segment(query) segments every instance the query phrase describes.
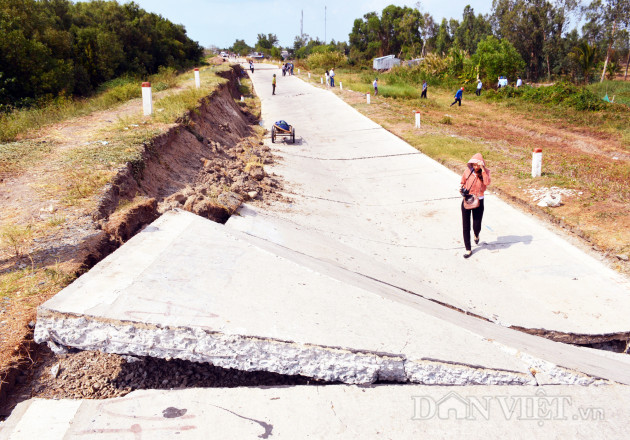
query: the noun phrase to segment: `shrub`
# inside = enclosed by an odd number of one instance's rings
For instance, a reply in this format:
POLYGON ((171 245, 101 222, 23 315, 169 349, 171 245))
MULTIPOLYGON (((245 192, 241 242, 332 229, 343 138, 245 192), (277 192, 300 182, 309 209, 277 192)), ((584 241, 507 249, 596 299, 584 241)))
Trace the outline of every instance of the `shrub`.
POLYGON ((348 61, 346 56, 339 52, 321 52, 309 55, 306 61, 308 68, 312 70, 318 68, 328 69, 341 67, 346 65, 348 61))
POLYGON ((500 100, 516 98, 535 103, 546 105, 564 105, 582 111, 588 110, 590 111, 602 109, 604 105, 602 101, 592 92, 588 88, 580 87, 568 82, 560 82, 551 86, 535 87, 537 88, 527 86, 520 88, 508 87, 502 88, 496 91, 490 91, 486 94, 486 98, 492 100, 500 100))

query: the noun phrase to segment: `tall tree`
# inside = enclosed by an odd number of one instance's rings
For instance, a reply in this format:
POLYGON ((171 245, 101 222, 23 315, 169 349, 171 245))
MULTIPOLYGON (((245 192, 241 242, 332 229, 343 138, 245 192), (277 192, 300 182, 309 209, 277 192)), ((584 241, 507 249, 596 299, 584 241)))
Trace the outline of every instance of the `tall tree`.
POLYGON ((374 12, 366 13, 362 19, 356 19, 349 37, 351 57, 364 59, 391 54, 399 56, 413 56, 419 54, 422 48, 422 39, 420 32, 424 19, 419 10, 413 8, 390 5, 383 9, 381 16, 374 12))
POLYGON ((229 49, 232 53, 243 54, 247 54, 252 51, 252 48, 246 44, 244 40, 240 39, 236 39, 234 43, 229 49))
POLYGON ((542 75, 544 66, 548 66, 545 73, 550 74, 552 69, 551 65, 556 61, 552 59, 553 49, 558 43, 570 18, 570 12, 575 9, 575 0, 557 0, 553 1, 543 0, 493 0, 493 10, 492 17, 494 32, 500 38, 507 38, 517 49, 527 64, 527 77, 531 80, 536 80, 542 75))
POLYGON ((600 81, 603 82, 610 59, 612 49, 616 35, 619 31, 630 27, 630 0, 595 0, 585 8, 588 23, 603 31, 605 40, 607 43, 606 55, 600 81))
POLYGON ((435 51, 439 54, 445 55, 450 50, 453 41, 452 36, 449 25, 446 19, 444 18, 441 23, 438 29, 435 39, 435 51))
POLYGON ((475 51, 478 43, 487 36, 492 34, 492 26, 489 19, 480 14, 475 16, 474 10, 469 4, 464 8, 462 20, 455 29, 452 29, 454 38, 454 44, 472 55, 475 51))
POLYGON ((276 35, 272 33, 266 34, 268 35, 262 34, 257 34, 257 42, 255 46, 256 51, 270 53, 272 48, 276 46, 278 42, 278 39, 276 35))

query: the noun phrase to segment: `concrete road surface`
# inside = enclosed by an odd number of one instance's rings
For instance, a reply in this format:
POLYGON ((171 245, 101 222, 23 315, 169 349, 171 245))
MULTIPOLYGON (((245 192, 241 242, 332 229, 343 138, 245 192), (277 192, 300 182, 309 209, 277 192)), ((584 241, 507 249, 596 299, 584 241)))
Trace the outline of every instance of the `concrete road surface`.
POLYGON ((57 401, 33 400, 21 403, 0 430, 0 440, 67 439, 119 440, 226 439, 404 439, 421 438, 444 439, 479 439, 498 438, 521 439, 627 439, 627 421, 630 416, 630 393, 627 387, 606 387, 595 394, 591 388, 563 386, 559 387, 464 387, 383 386, 369 387, 342 386, 220 389, 196 389, 161 391, 136 391, 122 398, 105 400, 57 401))
MULTIPOLYGON (((296 76, 282 77, 278 69, 268 66, 258 68, 251 77, 262 102, 262 117, 266 128, 270 129, 274 121, 284 119, 295 127, 298 139, 295 145, 282 141, 272 145, 282 159, 268 170, 282 176, 286 182, 286 191, 294 202, 288 205, 279 203, 266 209, 247 207, 228 221, 229 226, 300 252, 335 264, 508 327, 520 328, 561 341, 580 343, 630 339, 630 282, 558 235, 537 219, 510 206, 491 193, 487 193, 481 240, 470 259, 463 259, 459 186, 460 176, 450 171, 354 110, 331 91, 310 85, 296 76), (276 95, 271 97, 271 76, 275 72, 278 79, 276 95)), ((372 105, 383 105, 372 99, 372 105)))

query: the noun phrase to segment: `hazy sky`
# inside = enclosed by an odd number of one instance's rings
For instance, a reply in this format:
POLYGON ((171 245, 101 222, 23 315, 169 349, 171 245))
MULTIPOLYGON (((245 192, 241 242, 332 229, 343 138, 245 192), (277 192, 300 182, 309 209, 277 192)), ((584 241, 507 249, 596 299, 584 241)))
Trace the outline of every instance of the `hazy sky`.
MULTIPOLYGON (((295 36, 300 34, 301 11, 304 11, 304 32, 313 38, 318 37, 323 40, 326 35, 326 40, 347 41, 355 19, 360 18, 367 12, 375 11, 380 13, 384 7, 390 4, 401 6, 414 6, 417 1, 367 0, 339 0, 333 1, 317 0, 152 0, 134 0, 145 10, 159 14, 175 23, 184 25, 189 36, 204 46, 215 45, 222 48, 231 46, 236 39, 243 39, 252 47, 256 42, 258 33, 273 33, 277 35, 282 46, 292 46, 295 36), (327 7, 325 28, 324 12, 327 7)), ((492 0, 449 0, 423 0, 421 10, 425 12, 429 12, 439 24, 443 17, 460 19, 465 5, 470 4, 477 13, 490 13, 492 0)), ((118 0, 123 4, 126 0, 118 0)))

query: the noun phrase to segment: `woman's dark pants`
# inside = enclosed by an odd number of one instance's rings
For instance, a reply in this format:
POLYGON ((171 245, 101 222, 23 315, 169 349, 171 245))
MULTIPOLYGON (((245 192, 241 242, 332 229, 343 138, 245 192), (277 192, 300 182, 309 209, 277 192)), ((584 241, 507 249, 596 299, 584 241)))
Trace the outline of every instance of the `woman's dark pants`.
POLYGON ((466 250, 471 250, 471 246, 470 229, 471 225, 470 222, 471 212, 472 214, 473 223, 472 225, 474 234, 478 237, 480 233, 482 220, 484 209, 484 199, 480 199, 480 203, 478 207, 471 210, 465 209, 462 200, 461 208, 462 214, 463 236, 466 250))

